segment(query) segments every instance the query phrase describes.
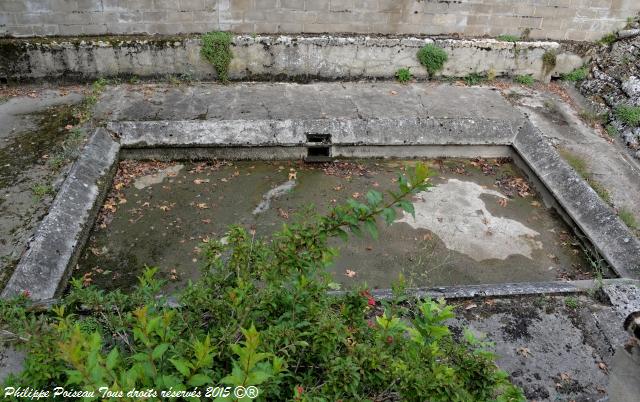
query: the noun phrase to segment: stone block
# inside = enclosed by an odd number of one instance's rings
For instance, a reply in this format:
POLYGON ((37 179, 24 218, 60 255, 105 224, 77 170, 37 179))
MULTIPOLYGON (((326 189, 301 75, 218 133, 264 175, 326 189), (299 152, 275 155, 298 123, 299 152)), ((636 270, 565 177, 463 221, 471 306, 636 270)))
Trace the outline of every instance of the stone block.
POLYGON ((163 11, 161 10, 169 11, 173 11, 180 10, 180 1, 174 0, 154 0, 154 9, 158 11, 163 11))
POLYGON ((76 0, 77 2, 77 11, 102 11, 102 2, 99 0, 76 0))
POLYGON ((304 11, 305 9, 305 0, 280 0, 280 4, 281 8, 295 10, 304 11))
POLYGON ((0 4, 0 11, 7 12, 24 12, 29 11, 24 1, 10 0, 3 0, 0 4))
POLYGON ((179 10, 182 11, 199 11, 204 10, 204 1, 202 0, 179 0, 179 10))
POLYGON ((327 11, 329 10, 330 0, 306 0, 305 3, 305 10, 310 11, 327 11))

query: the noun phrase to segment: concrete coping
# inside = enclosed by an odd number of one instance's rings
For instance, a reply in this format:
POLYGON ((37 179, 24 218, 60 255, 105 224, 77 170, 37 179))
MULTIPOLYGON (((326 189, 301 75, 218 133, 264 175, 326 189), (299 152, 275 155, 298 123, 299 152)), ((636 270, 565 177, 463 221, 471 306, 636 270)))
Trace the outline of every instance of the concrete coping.
MULTIPOLYGON (((467 146, 475 146, 511 148, 526 164, 571 220, 588 238, 594 247, 618 275, 624 278, 640 279, 640 243, 614 213, 545 140, 540 132, 527 120, 510 121, 475 119, 414 118, 416 119, 288 120, 141 122, 110 122, 106 128, 96 130, 80 157, 75 163, 50 209, 1 295, 4 299, 27 291, 34 300, 52 299, 61 294, 95 219, 96 214, 107 191, 121 151, 190 148, 217 150, 230 147, 272 150, 276 148, 304 149, 307 133, 331 134, 331 146, 345 149, 351 147, 410 149, 423 147, 441 149, 445 146, 459 153, 467 146), (401 127, 403 136, 390 135, 401 127)), ((539 283, 461 286, 444 288, 442 295, 494 296, 523 294, 570 293, 584 289, 574 282, 539 283)), ((438 294, 438 289, 415 291, 424 295, 438 294)), ((378 290, 379 295, 386 295, 389 290, 378 290)), ((244 154, 256 156, 256 152, 244 154)))

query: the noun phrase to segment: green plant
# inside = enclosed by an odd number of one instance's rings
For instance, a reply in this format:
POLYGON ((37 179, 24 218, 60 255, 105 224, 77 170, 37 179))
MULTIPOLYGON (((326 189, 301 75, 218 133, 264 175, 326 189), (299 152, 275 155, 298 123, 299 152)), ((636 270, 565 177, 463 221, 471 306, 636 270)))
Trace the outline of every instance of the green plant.
POLYGON ((409 68, 401 68, 396 71, 395 76, 398 82, 402 83, 406 83, 412 79, 412 75, 409 68))
POLYGON ((570 296, 565 298, 564 302, 566 306, 567 307, 571 309, 577 309, 579 305, 579 303, 577 299, 574 297, 570 296))
POLYGON ((614 112, 617 118, 626 124, 633 127, 640 126, 640 106, 618 105, 614 112))
MULTIPOLYGON (((412 214, 411 196, 428 188, 426 167, 420 163, 412 171, 398 177, 398 189, 385 194, 370 190, 362 202, 351 200, 321 216, 310 208, 269 238, 261 238, 241 226, 232 226, 223 240, 211 240, 202 244, 203 276, 178 295, 179 307, 171 307, 161 292, 162 283, 155 278, 155 269, 146 269, 133 293, 109 292, 83 286, 81 279, 73 279, 68 295, 50 310, 39 308, 25 294, 12 300, 0 300, 0 326, 26 353, 23 372, 8 379, 5 386, 27 386, 45 389, 57 384, 87 391, 106 384, 113 392, 147 389, 193 392, 196 386, 203 391, 198 397, 210 400, 215 396, 205 394, 208 385, 258 386, 261 400, 382 400, 391 397, 409 401, 525 401, 521 390, 509 383, 507 375, 495 366, 495 356, 486 350, 487 344, 466 333, 463 340, 455 340, 445 323, 453 313, 443 300, 412 300, 407 296, 401 283, 394 287, 394 300, 382 303, 365 286, 337 295, 329 295, 331 278, 327 270, 338 250, 329 246, 330 239, 366 232, 376 237, 378 217, 388 223, 395 221, 397 208, 412 214)), ((215 400, 235 400, 230 394, 215 400)), ((165 394, 150 398, 170 400, 165 394)), ((96 394, 92 400, 104 398, 96 394)))
POLYGON ((619 135, 618 129, 614 126, 611 124, 610 124, 606 126, 605 129, 607 133, 610 137, 615 137, 619 135))
POLYGON ((520 84, 530 86, 534 84, 534 78, 529 74, 525 75, 518 75, 514 78, 515 82, 516 82, 520 84))
POLYGON ((232 37, 230 33, 224 32, 210 32, 203 35, 201 39, 202 43, 201 54, 208 62, 212 64, 218 76, 219 80, 226 83, 228 80, 228 73, 230 64, 233 56, 231 50, 231 45, 232 37))
POLYGON ((543 55, 542 59, 543 63, 543 66, 545 74, 549 74, 555 67, 557 62, 557 55, 555 50, 547 50, 543 55))
POLYGON ((611 204, 611 196, 608 190, 600 182, 596 180, 588 169, 586 161, 582 158, 565 149, 559 149, 559 153, 567 162, 592 188, 600 197, 602 199, 609 204, 611 204))
POLYGON ((470 86, 477 85, 481 83, 487 79, 485 76, 474 72, 464 77, 463 79, 466 85, 470 86))
POLYGON ((430 76, 432 76, 443 68, 444 64, 448 59, 448 55, 444 50, 437 46, 432 44, 428 44, 420 49, 417 54, 417 57, 419 61, 427 70, 430 76))
POLYGON ((496 39, 500 41, 511 42, 516 42, 520 40, 520 39, 518 36, 514 35, 503 34, 496 37, 496 39))
POLYGON ((575 69, 569 73, 565 74, 562 75, 562 80, 572 82, 578 82, 583 80, 586 79, 587 75, 588 75, 588 71, 587 67, 582 67, 575 69))
POLYGON ((599 114, 586 109, 584 109, 579 112, 579 116, 589 125, 592 127, 597 127, 607 121, 608 114, 599 114))
POLYGON ((609 33, 602 37, 598 42, 599 43, 607 46, 612 44, 616 42, 617 40, 617 36, 613 33, 609 33))
POLYGON ((50 185, 46 184, 42 184, 38 183, 39 184, 34 184, 31 188, 32 193, 38 198, 41 198, 45 196, 53 193, 53 189, 50 185))
POLYGON ((636 219, 632 212, 626 208, 622 208, 618 211, 618 215, 620 218, 625 224, 627 226, 632 229, 638 229, 638 224, 636 219))

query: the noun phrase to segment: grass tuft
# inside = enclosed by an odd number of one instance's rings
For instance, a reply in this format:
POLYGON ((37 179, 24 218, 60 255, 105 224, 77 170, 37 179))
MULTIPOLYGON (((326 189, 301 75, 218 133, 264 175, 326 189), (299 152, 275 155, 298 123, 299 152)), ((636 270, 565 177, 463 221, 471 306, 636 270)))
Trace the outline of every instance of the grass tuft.
POLYGON ((617 118, 626 124, 633 127, 640 126, 640 106, 618 105, 615 109, 615 114, 617 118))
POLYGON ((514 78, 514 81, 522 85, 530 86, 534 84, 535 80, 532 76, 528 74, 529 75, 519 75, 514 78))

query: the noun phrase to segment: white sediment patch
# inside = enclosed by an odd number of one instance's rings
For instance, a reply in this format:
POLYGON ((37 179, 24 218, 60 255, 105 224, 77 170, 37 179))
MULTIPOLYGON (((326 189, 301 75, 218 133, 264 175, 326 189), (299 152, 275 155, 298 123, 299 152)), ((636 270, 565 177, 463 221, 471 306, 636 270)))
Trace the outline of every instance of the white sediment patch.
POLYGON ((263 197, 263 199, 253 212, 254 215, 261 213, 269 209, 272 198, 276 198, 290 191, 296 184, 296 180, 290 180, 268 191, 263 197))
POLYGON ((477 261, 489 259, 505 259, 511 255, 521 255, 531 258, 534 250, 542 248, 542 243, 534 239, 540 234, 515 220, 494 216, 489 212, 480 196, 486 194, 501 198, 507 198, 502 193, 484 188, 476 183, 451 179, 446 182, 419 194, 414 202, 415 218, 406 213, 396 222, 404 222, 417 229, 428 229, 437 235, 449 249, 465 254, 477 261))
POLYGON ((170 175, 174 175, 184 168, 184 165, 181 164, 177 164, 161 170, 154 174, 142 176, 138 178, 134 181, 134 187, 139 190, 143 189, 149 186, 161 183, 164 179, 170 175))

